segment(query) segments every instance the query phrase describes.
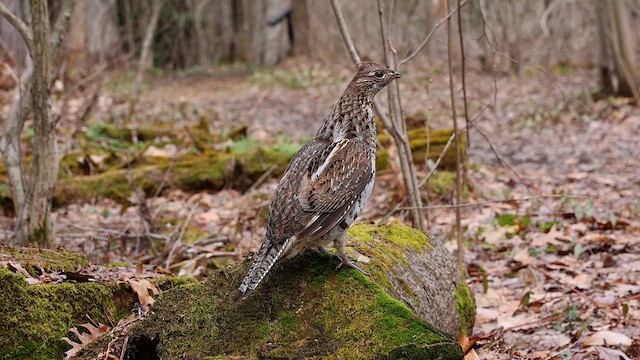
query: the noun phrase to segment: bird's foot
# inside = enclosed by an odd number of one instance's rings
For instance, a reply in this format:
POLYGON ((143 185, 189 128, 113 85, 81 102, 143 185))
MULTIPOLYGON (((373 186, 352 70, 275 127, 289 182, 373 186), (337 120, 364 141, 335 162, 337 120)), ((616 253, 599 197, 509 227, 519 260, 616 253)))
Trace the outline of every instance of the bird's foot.
POLYGON ((348 259, 341 259, 341 263, 337 265, 336 270, 337 271, 343 268, 351 268, 357 270, 366 276, 369 276, 369 274, 358 266, 348 259))

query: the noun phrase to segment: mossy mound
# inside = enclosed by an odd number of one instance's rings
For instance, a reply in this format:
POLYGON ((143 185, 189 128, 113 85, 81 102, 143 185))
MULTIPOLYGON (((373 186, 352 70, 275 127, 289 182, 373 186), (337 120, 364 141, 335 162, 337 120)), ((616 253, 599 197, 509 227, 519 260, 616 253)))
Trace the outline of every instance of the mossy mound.
MULTIPOLYGON (((394 284, 393 278, 385 280, 385 271, 393 275, 396 266, 385 261, 397 261, 405 250, 426 256, 435 249, 424 234, 397 224, 374 227, 369 225, 356 226, 352 233, 355 239, 369 237, 354 247, 358 252, 370 257, 370 263, 363 264, 372 275, 368 277, 355 270, 334 270, 339 260, 328 254, 307 253, 276 266, 259 287, 248 299, 237 303, 230 303, 231 298, 251 265, 249 261, 217 271, 204 284, 191 284, 177 287, 165 293, 154 306, 152 314, 128 332, 127 358, 196 359, 254 358, 273 359, 305 358, 354 359, 463 359, 462 350, 452 337, 421 318, 406 305, 386 290, 394 284)), ((101 339, 83 352, 80 358, 89 360, 104 349, 109 339, 101 339)), ((451 289, 451 302, 443 304, 457 313, 456 297, 451 289)), ((463 304, 475 311, 473 300, 469 297, 472 302, 463 304)), ((440 281, 454 283, 452 279, 443 276, 440 281)), ((450 316, 450 311, 441 316, 450 316)), ((454 281, 460 276, 456 272, 454 281)))
POLYGON ((15 274, 5 269, 0 269, 0 287, 4 298, 0 305, 0 359, 60 359, 69 347, 62 339, 70 328, 89 321, 88 319, 108 324, 110 320, 122 318, 131 310, 136 300, 132 292, 123 285, 90 283, 75 283, 28 285, 22 275, 15 274))
POLYGON ((12 261, 18 263, 23 267, 33 276, 37 276, 45 272, 56 272, 73 271, 80 267, 87 265, 88 263, 85 257, 79 254, 67 251, 32 248, 16 247, 0 246, 0 261, 12 261))
MULTIPOLYGON (((113 324, 125 317, 134 309, 137 299, 131 289, 125 284, 97 282, 46 284, 28 285, 24 276, 0 267, 0 292, 3 298, 0 302, 0 359, 62 359, 64 352, 71 347, 62 339, 70 328, 92 321, 108 324, 113 324)), ((0 261, 11 261, 21 265, 34 276, 45 272, 62 271, 73 271, 87 264, 86 259, 79 254, 63 251, 2 247, 0 251, 0 261)), ((167 277, 154 279, 157 285, 165 289, 186 283, 183 279, 167 277)))

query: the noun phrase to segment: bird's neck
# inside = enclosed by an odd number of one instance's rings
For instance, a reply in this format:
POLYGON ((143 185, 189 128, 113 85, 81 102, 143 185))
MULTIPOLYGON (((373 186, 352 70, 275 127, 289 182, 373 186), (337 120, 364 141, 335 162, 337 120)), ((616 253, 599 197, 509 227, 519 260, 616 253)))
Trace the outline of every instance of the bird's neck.
POLYGON ((367 94, 355 94, 345 92, 323 124, 316 137, 320 138, 333 142, 339 141, 346 138, 357 138, 362 140, 375 146, 376 140, 376 128, 373 113, 373 100, 371 96, 367 94))

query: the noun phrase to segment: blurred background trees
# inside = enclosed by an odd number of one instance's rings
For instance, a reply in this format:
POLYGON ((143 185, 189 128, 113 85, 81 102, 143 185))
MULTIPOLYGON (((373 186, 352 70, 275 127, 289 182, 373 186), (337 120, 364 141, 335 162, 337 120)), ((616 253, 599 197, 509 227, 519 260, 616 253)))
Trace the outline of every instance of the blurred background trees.
MULTIPOLYGON (((0 89, 13 94, 1 115, 0 151, 8 173, 19 241, 47 244, 50 231, 48 212, 57 167, 69 132, 55 129, 60 119, 66 116, 72 94, 84 93, 83 103, 74 105, 76 119, 83 119, 95 102, 102 74, 109 69, 132 70, 137 74, 136 93, 140 91, 145 71, 152 69, 167 71, 208 67, 225 64, 246 64, 249 68, 273 66, 292 56, 305 58, 312 62, 331 66, 350 63, 334 14, 328 1, 294 0, 87 0, 74 2, 66 0, 0 0, 0 89), (25 140, 26 128, 35 134, 25 140)), ((639 101, 637 58, 640 24, 640 3, 635 0, 586 1, 548 0, 517 1, 473 0, 463 5, 461 17, 467 67, 484 73, 520 75, 532 69, 553 69, 575 66, 600 69, 598 94, 632 97, 639 101)), ((394 53, 400 60, 415 51, 428 33, 457 3, 443 0, 411 0, 383 1, 390 17, 387 31, 391 47, 386 53, 380 43, 380 24, 377 3, 366 0, 340 1, 354 43, 363 58, 381 61, 394 53)), ((447 60, 447 34, 444 27, 434 33, 433 38, 415 58, 415 62, 426 68, 447 60)), ((460 53, 454 50, 453 69, 459 72, 461 65, 460 53)), ((136 95, 131 100, 131 114, 135 109, 136 95)))

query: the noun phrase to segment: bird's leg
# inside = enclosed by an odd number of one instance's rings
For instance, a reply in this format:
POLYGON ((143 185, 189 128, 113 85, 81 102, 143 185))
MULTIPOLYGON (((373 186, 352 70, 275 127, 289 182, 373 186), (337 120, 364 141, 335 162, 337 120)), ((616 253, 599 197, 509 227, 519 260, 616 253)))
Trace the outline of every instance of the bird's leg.
POLYGON ((336 248, 337 252, 336 256, 341 260, 341 263, 336 267, 336 271, 344 267, 356 269, 366 276, 370 275, 365 271, 353 263, 348 257, 345 251, 345 247, 347 235, 347 231, 344 231, 338 238, 334 240, 334 247, 336 248))
POLYGON ((311 248, 311 250, 317 253, 322 254, 330 254, 324 246, 319 246, 317 247, 311 248))

